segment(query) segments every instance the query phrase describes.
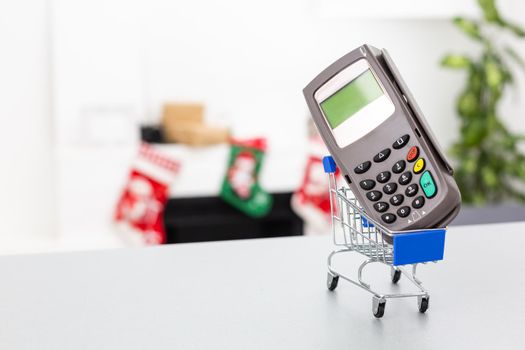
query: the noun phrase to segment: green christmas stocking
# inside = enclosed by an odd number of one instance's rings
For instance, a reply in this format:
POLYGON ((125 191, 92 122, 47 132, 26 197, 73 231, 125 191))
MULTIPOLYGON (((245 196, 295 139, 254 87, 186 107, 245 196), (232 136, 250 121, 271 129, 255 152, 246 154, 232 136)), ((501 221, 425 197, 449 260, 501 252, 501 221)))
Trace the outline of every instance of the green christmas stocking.
POLYGON ((272 197, 264 190, 261 187, 258 179, 265 153, 266 146, 266 142, 264 138, 258 138, 247 140, 232 140, 231 143, 230 155, 226 174, 223 181, 221 192, 221 196, 225 201, 246 214, 253 217, 263 217, 270 211, 272 204, 272 197))

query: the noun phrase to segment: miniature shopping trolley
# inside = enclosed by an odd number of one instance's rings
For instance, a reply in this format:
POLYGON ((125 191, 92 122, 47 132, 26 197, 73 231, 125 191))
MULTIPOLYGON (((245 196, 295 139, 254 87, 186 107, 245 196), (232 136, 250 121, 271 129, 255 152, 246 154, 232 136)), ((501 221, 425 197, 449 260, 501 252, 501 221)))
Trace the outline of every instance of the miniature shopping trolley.
POLYGON ((392 298, 417 298, 419 311, 423 313, 427 311, 429 304, 429 294, 416 275, 417 264, 442 260, 443 256, 446 230, 445 228, 392 232, 377 222, 369 218, 361 208, 350 190, 346 187, 338 188, 335 174, 336 166, 332 157, 328 156, 323 159, 324 170, 329 176, 329 190, 331 209, 331 221, 333 232, 334 243, 338 248, 331 252, 328 257, 327 287, 331 291, 335 290, 341 278, 367 291, 373 295, 372 309, 375 317, 379 318, 384 315, 386 300, 392 298), (368 264, 377 262, 390 266, 392 283, 397 283, 403 274, 415 286, 416 292, 408 293, 381 293, 373 289, 363 278, 363 270, 368 264), (357 280, 350 278, 333 267, 332 260, 335 255, 348 252, 357 252, 368 258, 359 266, 357 273, 357 280))

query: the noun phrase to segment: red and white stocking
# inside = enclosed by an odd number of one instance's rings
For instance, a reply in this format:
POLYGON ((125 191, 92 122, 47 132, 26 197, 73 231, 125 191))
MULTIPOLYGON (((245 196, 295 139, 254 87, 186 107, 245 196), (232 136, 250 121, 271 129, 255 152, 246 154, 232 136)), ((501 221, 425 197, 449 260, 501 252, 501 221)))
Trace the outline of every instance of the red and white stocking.
POLYGON ((161 154, 151 146, 147 144, 142 144, 137 157, 133 165, 123 192, 117 204, 114 218, 118 226, 122 227, 122 235, 131 243, 135 245, 149 245, 166 243, 166 236, 163 219, 165 206, 168 198, 168 191, 180 168, 180 163, 161 154))

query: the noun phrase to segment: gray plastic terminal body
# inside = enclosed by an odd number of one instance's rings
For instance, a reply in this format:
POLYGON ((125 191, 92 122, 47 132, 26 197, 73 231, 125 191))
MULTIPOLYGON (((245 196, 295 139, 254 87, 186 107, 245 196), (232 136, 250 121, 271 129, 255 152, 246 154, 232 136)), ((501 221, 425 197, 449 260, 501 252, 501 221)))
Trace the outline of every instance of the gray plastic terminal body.
MULTIPOLYGON (((459 213, 461 196, 453 176, 453 170, 432 133, 420 109, 387 52, 368 45, 363 45, 342 57, 324 70, 307 85, 303 91, 309 109, 320 134, 359 202, 370 217, 379 222, 392 231, 397 231, 446 226, 459 213), (320 102, 315 97, 316 91, 347 67, 362 59, 366 60, 375 76, 381 83, 386 93, 394 105, 395 112, 377 127, 354 142, 342 148, 338 146, 331 129, 320 107, 320 102), (374 179, 377 174, 383 171, 390 171, 395 161, 405 159, 407 152, 413 146, 417 146, 420 151, 419 157, 424 159, 426 163, 425 170, 430 170, 438 191, 434 197, 425 199, 424 207, 418 209, 411 207, 411 214, 406 218, 397 217, 395 222, 388 224, 381 220, 381 214, 373 208, 373 202, 366 198, 366 191, 359 187, 359 182, 366 179, 374 179), (376 163, 371 160, 377 153, 386 148, 391 148, 392 153, 387 161, 376 163), (408 144, 400 150, 392 149, 392 144, 401 136, 406 134, 410 136, 408 144), (356 174, 353 168, 365 161, 372 161, 371 168, 363 174, 356 174)), ((414 174, 411 183, 419 183, 420 174, 414 174)), ((409 206, 413 198, 405 198, 405 205, 409 206)), ((390 207, 388 212, 393 213, 400 207, 390 207)), ((407 163, 407 172, 412 169, 413 163, 407 163)), ((405 186, 401 186, 397 193, 404 193, 405 186)), ((396 183, 398 175, 392 174, 396 183)), ((383 194, 386 200, 390 197, 383 194)))

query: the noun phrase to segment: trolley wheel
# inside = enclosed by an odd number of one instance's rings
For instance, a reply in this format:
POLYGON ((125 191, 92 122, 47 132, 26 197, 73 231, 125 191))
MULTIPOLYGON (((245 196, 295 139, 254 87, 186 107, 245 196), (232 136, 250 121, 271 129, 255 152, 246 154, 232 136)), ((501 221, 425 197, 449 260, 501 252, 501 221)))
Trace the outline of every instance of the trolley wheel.
POLYGON ((397 284, 397 283, 400 279, 402 274, 400 270, 393 268, 391 270, 391 280, 393 284, 397 284))
POLYGON ((327 288, 331 291, 335 290, 338 284, 339 276, 335 276, 333 275, 329 272, 327 275, 327 288))
POLYGON ((418 299, 418 308, 420 313, 424 313, 428 310, 429 304, 429 296, 419 296, 418 299))
POLYGON ((385 309, 386 304, 386 300, 373 297, 373 303, 372 308, 373 314, 376 318, 380 318, 383 317, 385 309))

